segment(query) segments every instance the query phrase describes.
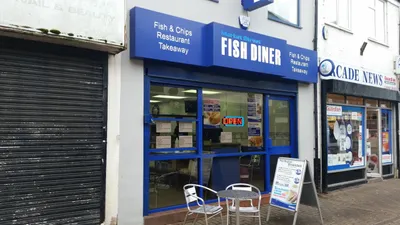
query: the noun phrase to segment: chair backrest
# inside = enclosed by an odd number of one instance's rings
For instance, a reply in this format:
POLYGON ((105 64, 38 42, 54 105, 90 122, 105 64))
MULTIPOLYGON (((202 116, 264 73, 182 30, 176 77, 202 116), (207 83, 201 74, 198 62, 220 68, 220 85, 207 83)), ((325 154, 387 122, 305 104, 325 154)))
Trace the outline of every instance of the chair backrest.
POLYGON ((189 204, 198 200, 198 196, 197 194, 196 187, 193 185, 192 185, 188 184, 190 185, 185 185, 184 188, 184 192, 186 203, 189 204))
MULTIPOLYGON (((236 184, 232 184, 227 187, 226 190, 232 189, 233 190, 251 191, 254 191, 258 193, 260 197, 259 198, 259 206, 260 208, 261 191, 255 186, 250 184, 244 183, 234 183, 236 184)), ((253 208, 253 199, 248 199, 248 200, 253 208)), ((234 202, 233 201, 232 206, 234 206, 234 202)))

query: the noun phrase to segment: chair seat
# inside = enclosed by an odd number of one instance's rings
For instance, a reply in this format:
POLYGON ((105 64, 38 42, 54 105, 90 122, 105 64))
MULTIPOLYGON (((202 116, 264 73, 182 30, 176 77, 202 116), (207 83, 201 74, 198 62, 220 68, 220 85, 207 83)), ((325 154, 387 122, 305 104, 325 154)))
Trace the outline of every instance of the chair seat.
POLYGON ((205 214, 205 213, 208 214, 215 214, 223 210, 224 209, 220 206, 208 205, 204 205, 206 206, 202 206, 195 209, 191 211, 192 213, 205 214), (204 209, 205 207, 205 211, 204 213, 204 209))
MULTIPOLYGON (((239 207, 239 212, 244 213, 256 213, 260 211, 256 208, 258 207, 239 207)), ((236 207, 234 206, 230 206, 229 209, 229 211, 234 212, 236 212, 236 207)))

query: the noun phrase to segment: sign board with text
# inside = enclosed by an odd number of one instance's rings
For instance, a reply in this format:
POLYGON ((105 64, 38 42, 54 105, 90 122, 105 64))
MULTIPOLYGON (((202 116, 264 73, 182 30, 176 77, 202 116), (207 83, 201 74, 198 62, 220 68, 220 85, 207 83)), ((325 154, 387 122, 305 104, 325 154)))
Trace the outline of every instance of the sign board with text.
POLYGON ((73 39, 83 39, 87 42, 101 43, 103 45, 114 46, 121 49, 125 44, 124 40, 125 32, 125 1, 104 0, 33 0, 9 0, 1 2, 0 13, 0 29, 3 27, 40 33, 47 33, 50 35, 64 36, 73 39))
POLYGON ((307 205, 307 206, 316 207, 319 211, 321 222, 323 225, 323 220, 320 208, 318 197, 313 179, 312 178, 309 166, 307 161, 298 159, 281 157, 278 160, 275 172, 272 190, 270 197, 270 204, 267 216, 267 222, 269 219, 271 206, 290 211, 295 213, 294 222, 293 224, 296 224, 297 216, 300 204, 307 205))
POLYGON ((261 75, 267 75, 277 76, 298 81, 313 83, 317 82, 317 53, 311 50, 288 45, 286 41, 284 40, 216 23, 205 24, 169 15, 145 9, 138 7, 134 7, 130 13, 131 25, 130 29, 131 35, 130 52, 132 58, 152 59, 177 63, 193 65, 203 67, 210 67, 227 68, 258 73, 261 75))
POLYGON ((364 68, 351 66, 346 64, 337 62, 330 59, 323 59, 319 65, 319 71, 321 79, 328 80, 337 80, 375 87, 398 91, 398 80, 396 75, 392 74, 385 74, 369 70, 364 68))

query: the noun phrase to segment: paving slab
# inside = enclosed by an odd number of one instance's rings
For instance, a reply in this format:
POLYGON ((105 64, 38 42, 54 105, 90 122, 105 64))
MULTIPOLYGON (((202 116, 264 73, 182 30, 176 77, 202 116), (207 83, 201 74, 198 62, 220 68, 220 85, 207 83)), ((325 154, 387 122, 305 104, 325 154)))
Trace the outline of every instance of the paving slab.
MULTIPOLYGON (((400 225, 400 180, 396 179, 391 179, 380 182, 372 183, 331 192, 332 193, 320 195, 320 203, 325 225, 400 225)), ((266 222, 266 218, 268 206, 262 206, 262 225, 292 225, 293 219, 293 214, 284 210, 276 208, 272 208, 269 224, 266 222)), ((301 205, 299 211, 297 225, 321 225, 318 212, 316 208, 301 205)), ((241 218, 241 225, 258 225, 258 221, 251 218, 241 218)), ((219 218, 213 218, 208 225, 216 225, 221 223, 219 218)), ((203 219, 195 223, 201 225, 205 224, 203 219)), ((234 219, 230 225, 236 225, 234 219)), ((224 217, 224 224, 226 224, 226 217, 224 217)))

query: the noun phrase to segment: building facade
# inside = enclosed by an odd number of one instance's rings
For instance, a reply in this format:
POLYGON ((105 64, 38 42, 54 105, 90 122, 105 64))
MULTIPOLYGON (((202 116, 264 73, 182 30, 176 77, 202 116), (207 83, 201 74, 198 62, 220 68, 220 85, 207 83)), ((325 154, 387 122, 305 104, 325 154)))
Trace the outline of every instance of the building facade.
POLYGON ((368 178, 390 178, 394 176, 397 169, 398 143, 398 103, 399 99, 398 88, 398 78, 394 71, 396 58, 399 54, 399 3, 395 1, 387 1, 377 0, 365 1, 340 0, 336 1, 319 1, 318 51, 320 63, 319 68, 320 77, 319 104, 321 118, 319 123, 321 150, 319 156, 321 160, 321 183, 324 191, 354 184, 368 182, 368 178))
POLYGON ((0 224, 101 224, 105 219, 105 212, 107 127, 108 77, 115 75, 108 71, 108 57, 125 49, 124 22, 124 1, 65 1, 61 0, 47 1, 33 1, 17 0, 3 2, 0 11, 0 106, 0 137, 0 199, 1 205, 0 224))
MULTIPOLYGON (((268 5, 269 1, 260 1, 253 7, 254 1, 243 1, 244 7, 238 2, 222 0, 218 1, 200 0, 186 1, 182 0, 162 1, 128 0, 126 4, 127 22, 128 50, 109 59, 109 69, 121 75, 109 77, 108 145, 107 162, 106 224, 117 219, 119 224, 143 224, 147 218, 162 212, 174 212, 186 206, 182 186, 190 182, 204 185, 219 191, 232 183, 247 182, 256 185, 264 193, 270 192, 277 158, 281 156, 303 158, 313 164, 315 143, 314 85, 317 79, 317 55, 314 49, 314 6, 315 2, 311 0, 300 1, 296 0, 277 1, 268 5)), ((213 201, 215 196, 203 196, 206 200, 213 201)))

